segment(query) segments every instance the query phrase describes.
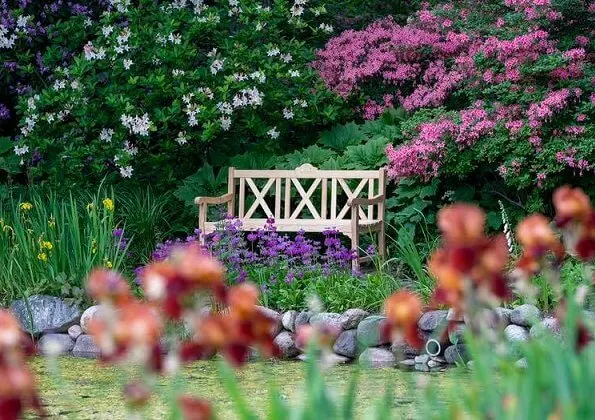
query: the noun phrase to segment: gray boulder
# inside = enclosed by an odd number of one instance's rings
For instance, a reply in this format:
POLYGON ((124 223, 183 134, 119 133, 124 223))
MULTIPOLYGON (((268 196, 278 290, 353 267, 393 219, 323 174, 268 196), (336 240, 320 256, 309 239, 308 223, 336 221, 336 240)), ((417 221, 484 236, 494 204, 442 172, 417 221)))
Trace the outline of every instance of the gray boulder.
POLYGON ((57 297, 39 295, 35 295, 25 299, 20 299, 13 302, 10 309, 26 332, 36 335, 42 333, 65 333, 71 325, 78 324, 81 314, 81 310, 77 304, 65 300, 57 297))
POLYGON ((541 313, 539 309, 534 305, 529 304, 525 304, 516 308, 511 311, 510 316, 511 323, 521 326, 526 327, 530 327, 536 323, 541 319, 541 313))
POLYGON ((356 328, 360 321, 370 314, 366 311, 358 308, 353 309, 349 309, 343 313, 340 320, 342 324, 343 329, 347 330, 356 328))
POLYGON ((357 333, 356 329, 349 329, 351 330, 346 330, 341 333, 336 340, 333 346, 333 351, 338 354, 347 357, 351 358, 355 358, 358 352, 357 341, 357 333))
POLYGON ((296 357, 301 351, 296 347, 295 338, 291 332, 283 331, 274 338, 274 343, 277 345, 281 352, 282 358, 288 359, 296 357))
POLYGON ((398 366, 403 368, 410 369, 414 368, 415 364, 415 363, 414 359, 406 359, 398 362, 398 366))
POLYGON ((421 330, 426 331, 433 331, 445 324, 448 311, 444 310, 435 310, 433 311, 428 311, 422 315, 418 322, 418 326, 421 330))
POLYGON ((391 345, 390 349, 396 357, 400 360, 404 358, 408 358, 416 356, 420 354, 421 350, 413 347, 403 340, 397 340, 399 341, 394 341, 391 345))
POLYGON ((386 317, 377 315, 372 315, 364 319, 358 324, 357 331, 357 342, 364 348, 377 346, 389 343, 388 338, 382 337, 381 330, 382 326, 386 319, 386 317))
POLYGON ((56 356, 66 354, 72 351, 75 343, 72 339, 68 334, 63 334, 52 333, 48 334, 44 334, 40 339, 38 343, 38 348, 41 354, 49 356, 56 356))
POLYGON ((416 364, 427 364, 430 359, 430 356, 426 354, 425 354, 414 357, 414 360, 416 364))
POLYGON ((295 323, 298 312, 294 310, 292 310, 285 312, 282 316, 282 322, 283 328, 290 331, 295 332, 295 323))
MULTIPOLYGON (((349 363, 351 360, 350 358, 332 353, 323 353, 322 358, 322 362, 326 365, 332 365, 349 363)), ((297 360, 304 361, 308 361, 308 355, 303 353, 296 357, 297 360)))
POLYGON ((466 329, 466 324, 462 323, 461 323, 452 328, 448 333, 448 337, 451 344, 462 343, 464 342, 464 336, 466 329))
POLYGON ((527 329, 518 325, 511 324, 504 329, 504 334, 507 340, 512 343, 522 342, 528 340, 529 336, 527 329))
POLYGON ((397 363, 396 359, 390 350, 384 348, 376 347, 370 347, 363 351, 359 358, 359 363, 372 368, 383 368, 394 367, 397 363))
POLYGON ((309 324, 310 316, 311 318, 312 314, 310 311, 302 311, 297 314, 294 323, 296 332, 300 326, 301 326, 309 324))
POLYGON ((95 343, 91 335, 84 334, 79 336, 72 350, 72 355, 76 357, 91 358, 98 358, 100 354, 100 349, 95 343))
POLYGON ((496 319, 500 327, 504 328, 510 324, 511 322, 510 317, 512 310, 513 309, 498 307, 493 310, 496 316, 496 319))
POLYGON ((68 334, 72 340, 76 341, 76 340, 83 332, 81 327, 79 326, 81 325, 74 325, 68 328, 68 334))
POLYGON ((312 326, 326 330, 333 331, 338 334, 343 329, 343 325, 341 321, 341 314, 336 313, 322 312, 323 313, 318 313, 311 316, 309 321, 312 326))
POLYGON ((452 345, 446 348, 444 353, 444 357, 447 363, 452 364, 456 364, 454 363, 459 362, 466 363, 470 359, 468 351, 464 344, 458 344, 456 345, 452 345))

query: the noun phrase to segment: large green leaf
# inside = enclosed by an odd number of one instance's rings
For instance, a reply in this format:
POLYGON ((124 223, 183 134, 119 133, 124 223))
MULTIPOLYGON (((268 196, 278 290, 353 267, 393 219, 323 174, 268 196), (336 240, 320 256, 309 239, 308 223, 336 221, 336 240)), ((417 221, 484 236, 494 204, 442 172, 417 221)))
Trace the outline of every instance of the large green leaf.
POLYGON ((342 125, 337 125, 330 130, 322 133, 318 142, 321 145, 337 151, 343 151, 347 146, 356 145, 362 142, 365 138, 364 134, 360 131, 360 126, 352 122, 342 125))

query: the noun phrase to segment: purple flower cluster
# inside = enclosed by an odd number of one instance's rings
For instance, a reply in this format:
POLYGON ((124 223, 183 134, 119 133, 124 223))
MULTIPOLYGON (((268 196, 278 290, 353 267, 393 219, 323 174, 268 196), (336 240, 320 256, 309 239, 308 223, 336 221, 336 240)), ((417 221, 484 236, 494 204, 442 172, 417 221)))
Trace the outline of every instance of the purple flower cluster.
POLYGON ((261 268, 276 268, 281 276, 285 272, 283 280, 274 275, 269 278, 269 284, 276 284, 280 279, 289 284, 296 279, 304 278, 307 273, 315 272, 327 275, 337 270, 346 271, 351 269, 351 262, 356 256, 355 252, 347 248, 341 243, 339 231, 332 229, 324 230, 322 242, 306 237, 305 231, 299 231, 292 237, 278 232, 273 218, 269 218, 263 227, 245 235, 242 231, 242 224, 239 219, 227 216, 222 221, 214 232, 204 235, 197 229, 194 234, 184 239, 169 240, 157 245, 151 257, 155 262, 168 258, 173 249, 197 243, 202 239, 204 249, 224 263, 228 269, 230 280, 236 282, 242 282, 248 279, 250 270, 261 268))

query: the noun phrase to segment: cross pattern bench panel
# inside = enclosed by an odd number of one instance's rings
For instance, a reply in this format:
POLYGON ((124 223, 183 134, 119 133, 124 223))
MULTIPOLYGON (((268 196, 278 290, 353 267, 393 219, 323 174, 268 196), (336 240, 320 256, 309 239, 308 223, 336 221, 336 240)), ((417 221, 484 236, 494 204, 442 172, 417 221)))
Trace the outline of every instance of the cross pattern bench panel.
MULTIPOLYGON (((195 202, 199 209, 199 229, 206 234, 213 232, 221 221, 207 221, 208 205, 227 205, 227 213, 238 218, 242 221, 242 230, 251 231, 264 227, 268 217, 274 217, 277 231, 294 232, 301 230, 308 232, 322 232, 327 229, 334 228, 350 238, 353 249, 359 250, 359 236, 364 233, 376 232, 378 236, 378 253, 383 256, 385 252, 385 195, 386 179, 385 170, 320 170, 308 163, 293 170, 241 170, 229 167, 228 182, 228 193, 218 197, 196 197, 195 202)), ((355 260, 354 265, 366 258, 355 260)))

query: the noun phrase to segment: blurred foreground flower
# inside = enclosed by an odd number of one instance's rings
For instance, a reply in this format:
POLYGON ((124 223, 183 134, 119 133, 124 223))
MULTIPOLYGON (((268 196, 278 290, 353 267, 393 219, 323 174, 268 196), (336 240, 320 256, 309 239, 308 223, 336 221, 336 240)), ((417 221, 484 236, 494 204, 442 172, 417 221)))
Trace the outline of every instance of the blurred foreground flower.
POLYGON ((578 257, 587 262, 592 261, 595 257, 595 212, 592 207, 588 196, 580 188, 572 188, 568 186, 563 186, 556 190, 553 196, 553 203, 556 210, 556 216, 555 220, 557 224, 563 231, 563 237, 567 248, 575 251, 578 257))
POLYGON ((44 414, 36 387, 34 377, 26 364, 26 359, 33 354, 33 346, 30 340, 21 330, 18 322, 8 310, 0 309, 0 419, 5 420, 14 420, 19 419, 24 411, 30 408, 34 410, 40 415, 44 414))
POLYGON ((417 326, 418 321, 422 314, 422 304, 419 298, 411 292, 404 291, 400 291, 393 294, 387 298, 384 304, 384 312, 387 319, 383 329, 383 334, 392 341, 404 339, 409 345, 415 348, 421 348, 424 343, 420 336, 417 326))

